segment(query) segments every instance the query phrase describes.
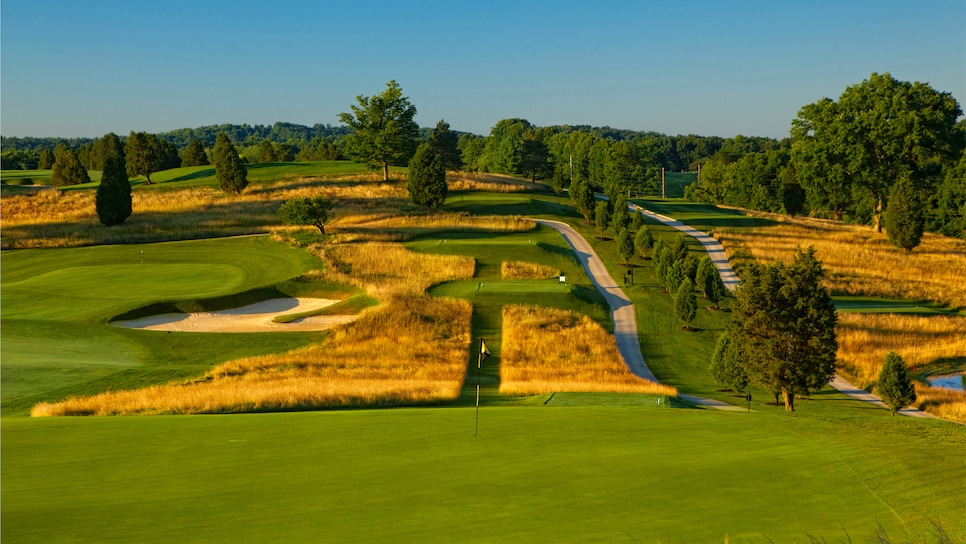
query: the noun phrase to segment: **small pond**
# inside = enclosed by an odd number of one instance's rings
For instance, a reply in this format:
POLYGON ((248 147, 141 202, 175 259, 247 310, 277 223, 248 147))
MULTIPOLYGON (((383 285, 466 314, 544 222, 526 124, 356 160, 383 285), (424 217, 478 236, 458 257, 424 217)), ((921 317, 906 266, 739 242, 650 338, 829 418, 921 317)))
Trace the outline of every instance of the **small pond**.
POLYGON ((966 389, 964 386, 966 381, 966 373, 955 373, 957 374, 941 375, 928 377, 927 379, 931 386, 951 389, 962 390, 966 389))

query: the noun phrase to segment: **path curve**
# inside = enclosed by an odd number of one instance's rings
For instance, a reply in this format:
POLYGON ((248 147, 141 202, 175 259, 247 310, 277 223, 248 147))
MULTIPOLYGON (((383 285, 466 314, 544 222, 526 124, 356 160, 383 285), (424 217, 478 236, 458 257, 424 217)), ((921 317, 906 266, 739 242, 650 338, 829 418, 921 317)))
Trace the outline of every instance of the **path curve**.
MULTIPOLYGON (((629 209, 642 214, 695 238, 704 247, 722 278, 725 285, 730 291, 734 291, 741 282, 732 268, 726 252, 722 244, 710 235, 669 217, 649 211, 635 204, 628 204, 629 209)), ((840 392, 853 398, 884 408, 889 409, 887 405, 877 396, 853 385, 837 374, 829 384, 829 385, 840 392)), ((908 408, 897 411, 903 415, 921 418, 942 419, 929 413, 913 408, 908 408)))
POLYGON ((656 383, 660 383, 645 363, 641 350, 637 330, 634 308, 630 300, 617 285, 592 247, 581 234, 566 223, 550 220, 534 219, 537 223, 548 226, 558 231, 573 249, 579 261, 593 283, 605 298, 611 309, 614 326, 614 333, 619 351, 629 369, 636 375, 656 383))

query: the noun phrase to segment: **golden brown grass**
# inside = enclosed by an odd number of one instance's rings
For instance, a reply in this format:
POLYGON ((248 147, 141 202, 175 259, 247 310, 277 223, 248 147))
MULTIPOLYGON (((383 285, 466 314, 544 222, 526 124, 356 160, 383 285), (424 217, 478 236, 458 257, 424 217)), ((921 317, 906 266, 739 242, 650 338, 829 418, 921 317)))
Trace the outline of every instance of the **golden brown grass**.
POLYGON ((58 403, 41 403, 34 407, 31 416, 214 413, 260 411, 299 410, 338 406, 420 404, 450 401, 458 396, 464 379, 469 341, 471 306, 466 302, 420 295, 397 296, 384 306, 365 312, 355 323, 336 329, 333 335, 322 343, 288 353, 235 360, 215 367, 202 380, 178 385, 157 386, 138 390, 103 393, 92 397, 74 398, 58 403))
POLYGON ((575 392, 608 392, 677 395, 675 388, 646 380, 632 374, 621 359, 614 338, 589 317, 567 311, 526 306, 508 306, 503 309, 503 347, 501 352, 500 393, 511 395, 531 395, 562 391, 575 392))
POLYGON ((447 176, 448 189, 452 191, 477 191, 507 193, 541 191, 549 191, 548 187, 510 176, 500 174, 484 173, 450 172, 447 176))
POLYGON ((938 302, 958 308, 966 308, 966 282, 962 281, 966 263, 966 241, 927 233, 923 238, 922 244, 909 253, 891 246, 885 234, 873 232, 869 227, 852 225, 826 220, 768 215, 772 219, 781 220, 779 225, 750 229, 718 228, 714 233, 731 255, 732 264, 737 267, 749 262, 770 263, 778 260, 789 262, 796 248, 815 247, 816 255, 827 272, 826 284, 833 293, 938 302))
POLYGON ((560 270, 551 266, 528 262, 512 261, 504 261, 501 266, 502 279, 543 279, 555 277, 560 275, 560 270))
MULTIPOLYGON (((790 261, 796 248, 813 246, 827 273, 826 285, 834 294, 841 294, 936 302, 960 309, 966 308, 966 282, 962 281, 966 263, 966 241, 926 233, 920 246, 908 253, 891 246, 886 234, 875 233, 868 227, 810 218, 794 218, 753 212, 780 222, 778 225, 748 229, 719 228, 714 233, 728 250, 735 267, 752 262, 769 263, 777 260, 790 261)), ((860 387, 869 388, 874 385, 887 353, 893 351, 901 355, 908 365, 920 372, 932 373, 961 367, 966 357, 966 316, 840 313, 837 334, 839 343, 838 368, 841 374, 860 387)), ((956 392, 917 385, 921 408, 942 417, 966 423, 966 395, 956 392)))
POLYGON ((277 211, 282 202, 295 197, 321 194, 332 198, 337 215, 414 213, 420 211, 409 202, 405 187, 363 177, 326 180, 310 178, 288 179, 273 183, 254 185, 238 196, 231 196, 211 187, 172 189, 135 190, 132 194, 132 214, 122 226, 106 227, 99 223, 94 206, 94 190, 61 191, 54 189, 3 196, 0 200, 0 228, 2 235, 1 248, 71 247, 96 244, 139 243, 259 233, 265 233, 280 223, 277 211))

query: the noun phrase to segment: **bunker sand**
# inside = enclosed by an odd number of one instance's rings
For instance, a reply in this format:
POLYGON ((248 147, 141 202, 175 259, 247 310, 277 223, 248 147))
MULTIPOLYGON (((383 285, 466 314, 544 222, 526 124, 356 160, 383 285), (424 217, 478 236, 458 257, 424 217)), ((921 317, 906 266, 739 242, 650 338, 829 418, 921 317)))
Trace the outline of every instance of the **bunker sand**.
POLYGON ((238 308, 213 312, 164 314, 134 320, 116 321, 112 325, 125 328, 160 331, 197 332, 228 332, 232 333, 251 332, 315 331, 328 329, 355 320, 358 316, 352 315, 312 316, 299 319, 289 323, 276 323, 272 320, 278 316, 315 311, 339 302, 338 300, 315 298, 281 298, 268 300, 238 308))

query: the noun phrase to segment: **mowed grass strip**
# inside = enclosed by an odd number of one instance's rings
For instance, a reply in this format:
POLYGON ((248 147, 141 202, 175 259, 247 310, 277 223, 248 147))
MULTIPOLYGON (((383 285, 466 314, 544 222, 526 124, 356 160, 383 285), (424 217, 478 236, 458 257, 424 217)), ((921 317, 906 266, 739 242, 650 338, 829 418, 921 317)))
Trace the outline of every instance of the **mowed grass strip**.
POLYGON ((360 541, 487 542, 556 541, 621 542, 629 540, 651 542, 864 542, 873 540, 880 525, 894 541, 928 541, 935 522, 950 535, 966 535, 961 499, 966 490, 961 433, 942 422, 894 418, 792 418, 759 412, 739 413, 635 407, 526 407, 483 408, 474 439, 474 409, 443 408, 146 418, 67 418, 3 421, 2 539, 6 542, 360 541))
POLYGON ((558 392, 611 392, 656 394, 676 396, 678 391, 673 387, 655 383, 633 375, 620 357, 614 337, 588 317, 567 311, 531 306, 505 306, 503 310, 503 347, 500 371, 500 393, 511 395, 531 395, 558 392))

